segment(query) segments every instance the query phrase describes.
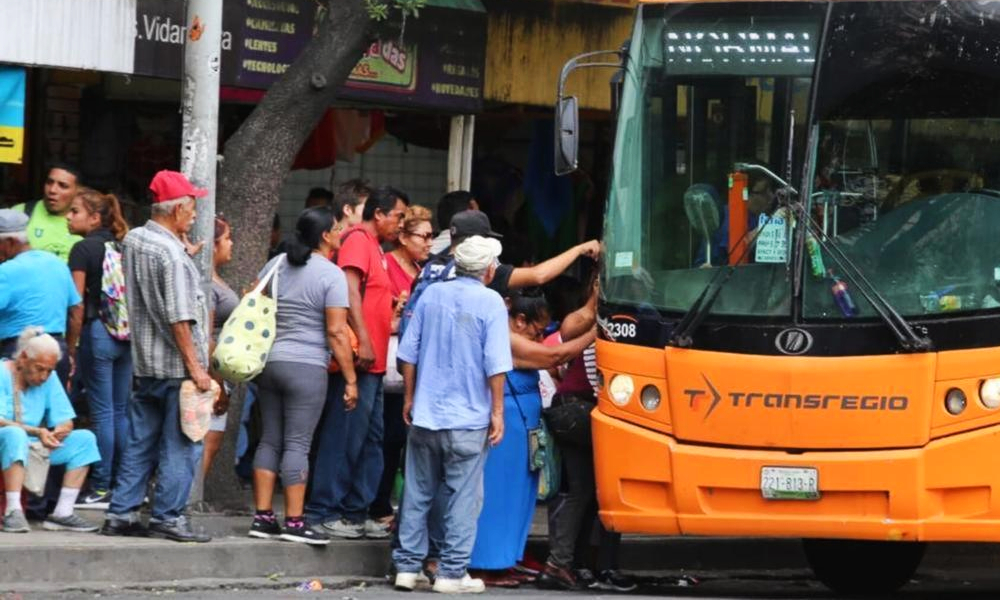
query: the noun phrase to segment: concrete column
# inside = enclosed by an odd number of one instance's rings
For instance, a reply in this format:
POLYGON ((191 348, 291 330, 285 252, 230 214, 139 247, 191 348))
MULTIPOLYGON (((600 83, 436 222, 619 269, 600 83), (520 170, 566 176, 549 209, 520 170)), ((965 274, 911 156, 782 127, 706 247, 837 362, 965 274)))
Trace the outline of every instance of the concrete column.
POLYGON ((462 177, 461 190, 470 190, 471 186, 471 177, 473 153, 473 147, 475 127, 475 115, 466 115, 464 118, 464 125, 462 155, 462 177))
POLYGON ((471 176, 475 118, 471 115, 452 116, 451 123, 448 156, 447 191, 468 190, 471 184, 471 176))
MULTIPOLYGON (((208 194, 197 201, 197 218, 190 236, 193 242, 204 242, 204 246, 195 257, 201 276, 201 282, 206 298, 210 298, 213 267, 213 251, 218 145, 218 126, 223 0, 187 0, 185 59, 181 104, 183 125, 181 163, 181 170, 196 187, 208 189, 208 194)), ((203 483, 198 475, 191 496, 191 502, 199 502, 203 496, 203 483)), ((204 316, 205 330, 211 332, 207 311, 204 316)))
POLYGON ((446 187, 448 192, 461 189, 462 177, 462 156, 464 121, 462 115, 451 117, 448 156, 447 181, 446 187))

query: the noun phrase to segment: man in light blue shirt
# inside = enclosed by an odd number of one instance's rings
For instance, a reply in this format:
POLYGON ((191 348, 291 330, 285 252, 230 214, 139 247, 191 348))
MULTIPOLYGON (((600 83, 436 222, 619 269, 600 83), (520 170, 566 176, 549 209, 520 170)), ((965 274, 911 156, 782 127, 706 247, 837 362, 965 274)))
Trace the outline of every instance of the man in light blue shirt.
POLYGON ((40 326, 59 343, 62 357, 57 368, 58 379, 65 385, 71 368, 68 349, 74 347, 77 340, 65 340, 69 318, 82 319, 82 301, 66 263, 51 253, 30 248, 27 241, 27 217, 23 212, 5 209, 0 211, 0 358, 13 358, 18 336, 27 326, 40 326))
POLYGON ((449 494, 443 519, 444 537, 434 591, 449 593, 479 593, 486 589, 481 579, 471 579, 466 572, 476 534, 477 519, 482 505, 483 475, 487 444, 497 445, 503 437, 503 391, 506 372, 513 368, 506 304, 498 294, 486 287, 493 277, 501 247, 497 240, 474 235, 461 243, 454 252, 458 278, 427 287, 397 350, 405 383, 404 418, 411 427, 406 450, 407 487, 401 508, 399 546, 392 554, 397 569, 396 588, 413 590, 428 550, 427 516, 438 495, 449 494))

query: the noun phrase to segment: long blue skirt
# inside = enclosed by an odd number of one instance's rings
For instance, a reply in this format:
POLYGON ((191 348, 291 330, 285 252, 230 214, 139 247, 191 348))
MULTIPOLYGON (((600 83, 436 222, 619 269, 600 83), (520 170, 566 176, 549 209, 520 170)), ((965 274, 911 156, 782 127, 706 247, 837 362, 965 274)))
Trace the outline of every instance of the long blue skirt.
POLYGON ((470 562, 470 569, 506 569, 514 566, 522 557, 533 519, 538 487, 538 475, 528 470, 528 442, 527 429, 538 427, 541 413, 541 399, 539 393, 537 371, 513 371, 508 374, 508 382, 504 410, 504 438, 499 445, 489 450, 484 473, 484 504, 478 520, 477 535, 470 562), (517 395, 517 401, 511 394, 512 387, 517 395))

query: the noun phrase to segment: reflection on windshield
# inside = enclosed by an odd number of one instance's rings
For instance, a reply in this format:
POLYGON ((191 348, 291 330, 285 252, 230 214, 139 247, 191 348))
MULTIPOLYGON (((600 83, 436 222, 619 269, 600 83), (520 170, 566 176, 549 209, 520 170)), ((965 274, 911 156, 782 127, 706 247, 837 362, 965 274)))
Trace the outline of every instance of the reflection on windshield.
MULTIPOLYGON (((1000 218, 1000 89, 1000 45, 994 35, 1000 22, 996 3, 934 2, 855 2, 834 4, 817 95, 817 132, 812 187, 808 196, 810 214, 893 306, 904 316, 932 315, 1000 307, 1000 252, 995 241, 1000 218), (865 22, 864 29, 851 24, 865 22)), ((844 315, 831 300, 829 278, 805 274, 804 315, 808 318, 839 318, 844 315)), ((857 297, 860 317, 873 316, 873 307, 857 297)))
MULTIPOLYGON (((1000 307, 997 283, 1000 276, 1000 248, 996 243, 1000 214, 1000 194, 996 170, 1000 163, 1000 146, 987 138, 1000 138, 1000 119, 937 119, 884 122, 827 122, 820 125, 821 141, 811 209, 813 218, 860 268, 871 282, 902 315, 917 315, 1000 307), (851 141, 860 134, 866 143, 851 141)), ((811 273, 805 288, 805 316, 810 317, 839 317, 843 315, 830 300, 827 281, 811 273)), ((872 316, 872 308, 862 301, 859 316, 872 316)))
POLYGON ((602 288, 608 301, 659 310, 687 312, 719 271, 735 269, 710 307, 713 314, 779 316, 791 314, 789 261, 794 221, 778 201, 776 184, 758 172, 745 177, 734 187, 735 164, 752 162, 784 175, 790 136, 804 149, 811 73, 823 11, 823 5, 761 2, 742 5, 705 5, 645 6, 632 40, 631 68, 622 98, 606 227, 607 260, 602 288), (801 117, 793 132, 789 114, 793 111, 801 117))

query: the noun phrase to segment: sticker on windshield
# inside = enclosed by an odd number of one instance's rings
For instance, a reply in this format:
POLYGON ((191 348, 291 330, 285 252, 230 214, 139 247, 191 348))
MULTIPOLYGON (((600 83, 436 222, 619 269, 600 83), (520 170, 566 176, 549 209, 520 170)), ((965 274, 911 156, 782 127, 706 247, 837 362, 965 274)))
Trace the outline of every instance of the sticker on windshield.
POLYGON ((629 251, 630 252, 616 252, 615 257, 614 266, 617 268, 629 268, 633 266, 633 252, 629 251))
POLYGON ((760 263, 783 263, 787 261, 788 245, 786 220, 781 216, 775 215, 769 216, 761 214, 758 220, 758 227, 760 231, 756 243, 755 262, 760 263))

